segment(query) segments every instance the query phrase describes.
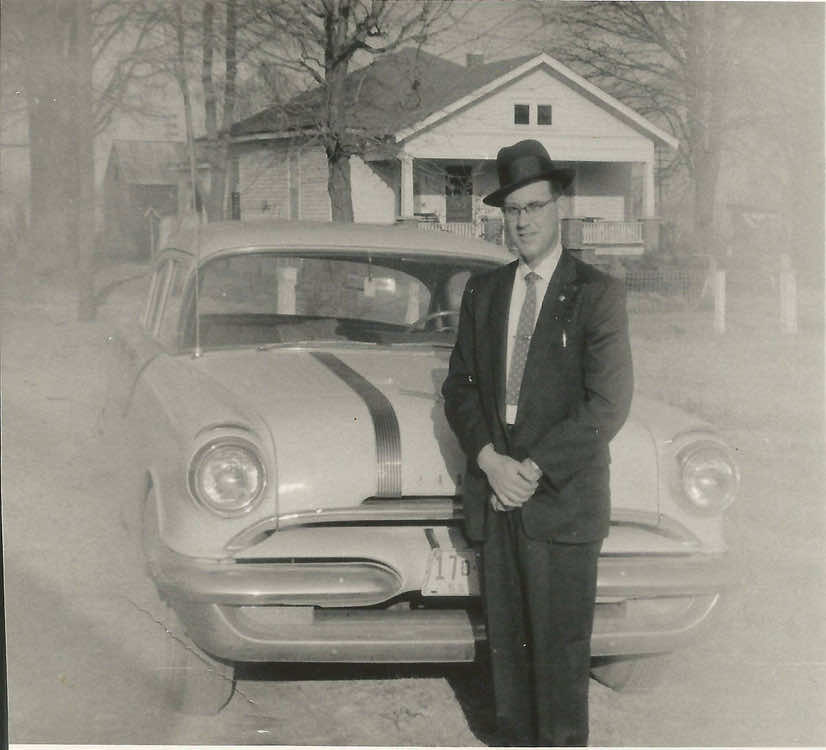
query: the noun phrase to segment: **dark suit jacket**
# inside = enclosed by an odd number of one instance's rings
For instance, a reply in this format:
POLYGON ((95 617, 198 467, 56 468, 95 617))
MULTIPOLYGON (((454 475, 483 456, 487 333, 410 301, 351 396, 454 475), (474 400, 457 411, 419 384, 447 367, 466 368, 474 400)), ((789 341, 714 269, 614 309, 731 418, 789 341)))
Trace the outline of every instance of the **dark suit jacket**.
POLYGON ((597 541, 608 534, 610 511, 608 444, 627 418, 634 384, 623 283, 563 252, 540 309, 525 368, 516 424, 508 431, 505 422, 505 374, 507 318, 517 262, 471 278, 464 292, 456 344, 451 356, 449 374, 442 387, 447 418, 469 460, 462 494, 466 529, 471 540, 485 539, 491 489, 476 460, 480 449, 491 442, 496 450, 520 460, 529 455, 544 472, 537 492, 522 508, 523 525, 528 536, 564 542, 597 541))

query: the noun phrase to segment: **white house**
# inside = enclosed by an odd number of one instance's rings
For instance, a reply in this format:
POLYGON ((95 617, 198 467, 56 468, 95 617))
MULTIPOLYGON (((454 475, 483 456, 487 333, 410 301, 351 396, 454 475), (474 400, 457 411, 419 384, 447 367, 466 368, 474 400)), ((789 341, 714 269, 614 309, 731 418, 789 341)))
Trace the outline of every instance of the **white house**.
MULTIPOLYGON (((657 217, 656 167, 659 149, 677 149, 677 140, 547 54, 483 63, 478 55, 469 55, 466 67, 416 50, 408 49, 379 58, 371 65, 348 76, 351 133, 369 143, 361 157, 351 158, 351 182, 355 221, 388 222, 413 215, 454 231, 482 235, 486 225, 498 227, 499 211, 483 204, 480 198, 497 187, 495 160, 498 149, 526 137, 543 142, 555 163, 574 174, 563 208, 563 216, 589 219, 567 225, 565 235, 568 244, 614 246, 617 250, 642 251, 646 221, 657 217)), ((285 108, 271 108, 232 126, 236 202, 244 219, 264 215, 330 220, 325 153, 316 140, 316 113, 322 102, 319 89, 300 95, 285 108)))

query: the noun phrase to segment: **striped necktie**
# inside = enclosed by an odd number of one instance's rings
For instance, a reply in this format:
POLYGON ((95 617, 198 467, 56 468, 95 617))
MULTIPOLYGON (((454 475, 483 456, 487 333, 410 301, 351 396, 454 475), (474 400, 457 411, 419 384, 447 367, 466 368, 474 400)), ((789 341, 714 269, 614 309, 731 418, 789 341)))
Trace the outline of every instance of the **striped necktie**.
POLYGON ((539 278, 538 274, 530 271, 525 277, 526 287, 525 298, 519 316, 506 387, 506 404, 511 405, 517 405, 526 361, 535 322, 537 301, 536 282, 539 278))

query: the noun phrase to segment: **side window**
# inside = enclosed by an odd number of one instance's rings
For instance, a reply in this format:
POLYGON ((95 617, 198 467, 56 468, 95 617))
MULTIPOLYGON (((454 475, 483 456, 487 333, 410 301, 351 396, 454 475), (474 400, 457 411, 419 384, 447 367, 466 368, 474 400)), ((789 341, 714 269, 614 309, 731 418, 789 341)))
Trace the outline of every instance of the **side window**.
POLYGON ((552 105, 548 104, 537 104, 537 125, 552 125, 552 105))
POLYGON ((145 330, 149 333, 153 334, 157 325, 160 303, 161 305, 168 278, 171 262, 167 261, 157 268, 153 276, 143 321, 145 330))
POLYGON ((184 265, 178 262, 172 262, 171 277, 168 286, 168 292, 166 296, 166 301, 161 312, 160 326, 158 330, 158 338, 166 348, 177 349, 178 343, 178 326, 183 300, 185 269, 184 265))
POLYGON ((526 104, 514 104, 513 110, 514 112, 514 124, 521 125, 526 125, 530 124, 530 105, 526 104))

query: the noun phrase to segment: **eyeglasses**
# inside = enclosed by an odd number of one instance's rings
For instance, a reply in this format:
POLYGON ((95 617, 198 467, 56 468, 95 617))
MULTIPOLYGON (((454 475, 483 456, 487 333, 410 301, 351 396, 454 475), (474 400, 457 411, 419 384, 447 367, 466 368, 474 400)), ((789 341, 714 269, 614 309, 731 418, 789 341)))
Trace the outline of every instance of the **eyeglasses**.
POLYGON ((538 215, 543 208, 553 201, 553 197, 545 201, 537 201, 531 202, 523 206, 512 204, 503 206, 502 211, 506 218, 511 219, 518 219, 523 211, 528 219, 530 219, 538 215))

